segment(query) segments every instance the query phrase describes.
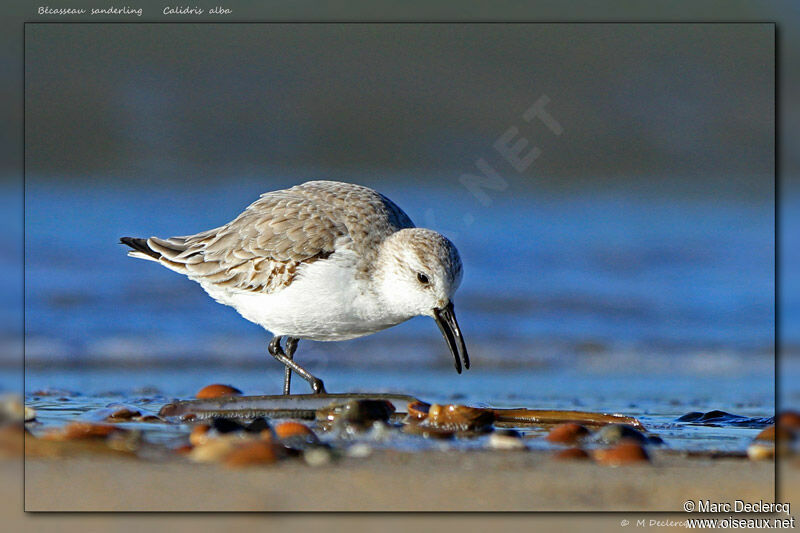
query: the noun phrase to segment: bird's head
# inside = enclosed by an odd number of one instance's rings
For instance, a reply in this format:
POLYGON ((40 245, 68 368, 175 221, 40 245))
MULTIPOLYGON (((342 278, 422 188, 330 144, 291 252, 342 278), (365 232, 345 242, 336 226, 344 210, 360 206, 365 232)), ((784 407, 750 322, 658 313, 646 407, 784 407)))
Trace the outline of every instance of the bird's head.
POLYGON ((378 289, 393 306, 398 313, 410 317, 423 315, 433 317, 443 334, 454 357, 457 371, 461 373, 461 360, 468 369, 469 360, 464 341, 455 316, 452 299, 462 280, 462 265, 458 251, 452 242, 438 232, 422 228, 407 228, 394 233, 382 243, 375 278, 378 289))

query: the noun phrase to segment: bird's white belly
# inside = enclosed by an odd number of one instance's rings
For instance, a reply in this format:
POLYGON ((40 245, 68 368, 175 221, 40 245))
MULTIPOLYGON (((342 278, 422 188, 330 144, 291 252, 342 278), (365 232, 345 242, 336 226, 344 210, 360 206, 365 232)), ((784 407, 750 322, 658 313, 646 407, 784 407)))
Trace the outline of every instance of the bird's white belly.
POLYGON ((260 325, 275 335, 285 335, 298 338, 322 341, 346 340, 374 333, 403 322, 412 317, 394 315, 382 305, 369 288, 367 281, 355 279, 355 256, 347 252, 338 252, 328 260, 315 262, 305 266, 296 279, 288 286, 274 293, 268 294, 229 290, 201 282, 204 289, 218 302, 234 307, 244 318, 260 325))

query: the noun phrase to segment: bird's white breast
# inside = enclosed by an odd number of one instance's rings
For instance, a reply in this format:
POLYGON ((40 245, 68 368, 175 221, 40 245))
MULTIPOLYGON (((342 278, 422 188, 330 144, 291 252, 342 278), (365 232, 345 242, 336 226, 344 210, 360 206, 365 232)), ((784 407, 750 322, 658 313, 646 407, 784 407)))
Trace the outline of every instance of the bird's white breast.
POLYGON ((198 280, 209 295, 219 302, 233 307, 245 318, 260 325, 275 335, 286 335, 303 339, 326 341, 345 340, 371 334, 403 322, 411 317, 396 313, 392 310, 390 302, 384 302, 372 288, 369 280, 356 279, 357 256, 352 250, 346 249, 337 252, 325 260, 319 260, 302 266, 298 276, 291 284, 276 292, 269 294, 240 291, 235 291, 198 280))

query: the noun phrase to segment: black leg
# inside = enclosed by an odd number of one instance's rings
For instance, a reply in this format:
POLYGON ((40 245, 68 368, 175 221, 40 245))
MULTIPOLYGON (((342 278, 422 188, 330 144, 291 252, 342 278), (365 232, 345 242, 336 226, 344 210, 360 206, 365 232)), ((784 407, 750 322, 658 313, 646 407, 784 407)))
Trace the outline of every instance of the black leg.
MULTIPOLYGON (((299 339, 291 337, 287 337, 285 345, 285 355, 289 360, 293 360, 293 356, 297 348, 298 343, 299 339)), ((290 393, 292 370, 290 367, 286 366, 285 368, 284 385, 284 395, 289 395, 290 393)))
MULTIPOLYGON (((309 372, 300 366, 289 357, 284 352, 280 344, 281 336, 276 336, 270 341, 268 349, 270 354, 277 360, 296 373, 310 384, 314 393, 325 393, 323 382, 309 373, 309 372)), ((297 344, 297 339, 292 343, 293 338, 289 338, 286 345, 293 344, 294 348, 292 351, 292 356, 297 344)), ((283 386, 286 391, 286 379, 283 386)))

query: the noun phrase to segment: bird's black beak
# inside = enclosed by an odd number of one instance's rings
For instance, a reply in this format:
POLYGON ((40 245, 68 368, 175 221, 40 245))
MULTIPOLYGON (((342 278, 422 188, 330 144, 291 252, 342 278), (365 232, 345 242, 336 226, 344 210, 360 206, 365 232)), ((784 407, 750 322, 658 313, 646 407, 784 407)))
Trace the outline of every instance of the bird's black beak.
POLYGON ((455 316, 453 302, 449 302, 445 307, 434 309, 434 315, 436 322, 446 341, 450 350, 454 357, 456 371, 460 374, 462 371, 462 360, 465 368, 470 369, 470 363, 465 343, 455 316))

